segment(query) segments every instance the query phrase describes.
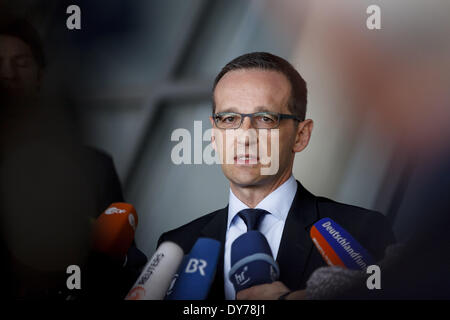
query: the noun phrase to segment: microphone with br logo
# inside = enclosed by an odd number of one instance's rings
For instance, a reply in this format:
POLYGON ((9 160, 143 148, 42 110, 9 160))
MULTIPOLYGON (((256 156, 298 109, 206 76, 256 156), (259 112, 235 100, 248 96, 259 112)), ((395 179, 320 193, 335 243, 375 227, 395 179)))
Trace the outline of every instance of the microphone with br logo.
POLYGON ((219 241, 208 238, 199 238, 194 245, 189 254, 184 257, 179 269, 173 278, 172 282, 167 292, 166 300, 205 300, 208 294, 215 275, 216 270, 221 247, 221 243, 219 241))
POLYGON ((229 279, 233 284, 236 292, 243 290, 256 285, 270 283, 277 280, 280 274, 279 267, 273 258, 271 250, 266 238, 260 231, 252 230, 241 235, 232 243, 231 250, 231 268, 229 272, 229 279))

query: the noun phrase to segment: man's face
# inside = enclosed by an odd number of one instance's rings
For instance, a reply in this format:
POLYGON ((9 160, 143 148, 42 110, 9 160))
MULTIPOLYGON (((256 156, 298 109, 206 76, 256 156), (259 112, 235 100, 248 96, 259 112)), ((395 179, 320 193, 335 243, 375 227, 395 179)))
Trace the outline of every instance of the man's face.
POLYGON ((0 34, 0 91, 12 96, 27 96, 32 95, 38 92, 40 85, 41 73, 40 69, 33 56, 29 46, 20 39, 12 36, 0 34))
MULTIPOLYGON (((231 183, 243 187, 248 187, 268 184, 291 172, 295 153, 293 147, 295 143, 297 129, 296 122, 291 119, 281 120, 277 129, 263 129, 256 130, 252 127, 250 118, 245 116, 240 129, 220 129, 215 126, 213 132, 215 148, 221 154, 222 162, 222 170, 231 183), (261 151, 268 155, 273 156, 272 152, 276 149, 274 143, 279 145, 278 167, 275 173, 268 175, 262 174, 261 169, 271 165, 261 164, 261 151), (278 128, 278 134, 279 138, 272 141, 271 137, 278 128), (244 161, 242 156, 255 157, 254 161, 244 161), (268 139, 261 139, 261 131, 265 131, 268 139), (231 153, 230 162, 226 158, 231 153), (217 140, 218 133, 222 138, 217 140), (247 135, 247 139, 241 138, 247 135)), ((218 83, 214 92, 214 97, 216 108, 214 113, 225 112, 252 113, 265 111, 289 114, 288 106, 291 90, 289 81, 282 73, 257 69, 245 69, 227 72, 218 83)))

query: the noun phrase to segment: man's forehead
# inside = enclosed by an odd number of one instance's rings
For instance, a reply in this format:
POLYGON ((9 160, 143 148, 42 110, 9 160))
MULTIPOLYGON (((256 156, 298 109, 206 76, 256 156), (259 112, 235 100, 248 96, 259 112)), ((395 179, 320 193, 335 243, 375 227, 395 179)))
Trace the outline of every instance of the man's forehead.
POLYGON ((17 37, 9 35, 0 34, 0 55, 7 56, 15 56, 17 55, 30 56, 32 55, 31 48, 21 39, 17 37))
POLYGON ((241 69, 227 72, 218 83, 214 92, 214 97, 216 105, 222 111, 249 112, 253 112, 264 111, 285 111, 284 105, 287 105, 290 95, 290 84, 287 78, 282 73, 273 70, 251 69, 241 69))
POLYGON ((248 68, 243 68, 241 69, 231 70, 224 74, 222 78, 218 81, 217 87, 218 87, 225 82, 234 81, 242 79, 242 80, 254 82, 266 81, 272 81, 281 82, 284 84, 289 84, 287 77, 280 71, 274 69, 248 68))

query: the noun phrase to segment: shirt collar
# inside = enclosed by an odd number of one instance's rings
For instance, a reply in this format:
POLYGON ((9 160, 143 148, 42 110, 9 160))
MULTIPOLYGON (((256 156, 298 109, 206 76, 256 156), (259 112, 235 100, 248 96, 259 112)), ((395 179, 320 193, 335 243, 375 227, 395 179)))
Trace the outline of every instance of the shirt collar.
MULTIPOLYGON (((255 208, 263 209, 271 213, 275 217, 280 220, 285 221, 289 212, 293 200, 297 190, 297 183, 292 174, 291 177, 275 190, 264 198, 255 208)), ((249 207, 236 197, 230 188, 229 199, 229 203, 227 227, 228 230, 238 212, 249 207)))

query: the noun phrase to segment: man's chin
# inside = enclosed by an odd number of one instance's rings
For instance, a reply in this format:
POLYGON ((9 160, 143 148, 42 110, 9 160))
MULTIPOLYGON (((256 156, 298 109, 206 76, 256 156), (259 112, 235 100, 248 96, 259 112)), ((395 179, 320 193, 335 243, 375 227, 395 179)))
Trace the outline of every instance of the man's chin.
POLYGON ((248 187, 260 185, 264 180, 266 176, 262 176, 259 169, 245 172, 243 172, 240 170, 236 170, 235 172, 226 174, 226 178, 227 177, 229 181, 238 186, 243 187, 248 187))

